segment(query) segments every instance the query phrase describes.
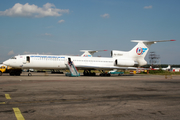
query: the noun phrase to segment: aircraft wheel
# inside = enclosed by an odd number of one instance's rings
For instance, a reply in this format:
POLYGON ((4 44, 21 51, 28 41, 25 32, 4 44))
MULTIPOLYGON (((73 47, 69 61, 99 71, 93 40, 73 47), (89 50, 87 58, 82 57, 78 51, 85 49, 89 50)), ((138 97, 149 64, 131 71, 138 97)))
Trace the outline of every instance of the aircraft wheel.
POLYGON ((15 77, 16 76, 20 76, 21 72, 14 72, 15 77))
POLYGON ((30 73, 28 73, 28 76, 32 76, 32 74, 30 73))
POLYGON ((92 76, 96 76, 96 73, 94 72, 93 71, 92 76))
POLYGON ((16 76, 20 76, 20 73, 16 73, 16 76))
POLYGON ((8 73, 11 75, 9 76, 14 76, 16 74, 13 72, 8 73))
POLYGON ((110 72, 109 74, 108 72, 107 76, 111 76, 110 72))

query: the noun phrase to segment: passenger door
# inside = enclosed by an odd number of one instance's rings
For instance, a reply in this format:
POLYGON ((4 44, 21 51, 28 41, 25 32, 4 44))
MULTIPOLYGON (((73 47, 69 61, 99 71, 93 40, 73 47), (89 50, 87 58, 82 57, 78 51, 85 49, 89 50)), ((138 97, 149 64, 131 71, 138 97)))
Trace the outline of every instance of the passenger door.
POLYGON ((23 60, 23 64, 31 63, 30 62, 30 56, 25 56, 23 60))

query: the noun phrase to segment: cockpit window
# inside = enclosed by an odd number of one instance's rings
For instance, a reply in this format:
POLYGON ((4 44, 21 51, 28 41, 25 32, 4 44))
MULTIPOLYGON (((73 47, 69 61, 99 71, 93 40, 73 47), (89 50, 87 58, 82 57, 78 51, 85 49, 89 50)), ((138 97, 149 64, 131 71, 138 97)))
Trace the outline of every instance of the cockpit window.
POLYGON ((16 59, 15 55, 14 57, 10 58, 12 59, 16 59))

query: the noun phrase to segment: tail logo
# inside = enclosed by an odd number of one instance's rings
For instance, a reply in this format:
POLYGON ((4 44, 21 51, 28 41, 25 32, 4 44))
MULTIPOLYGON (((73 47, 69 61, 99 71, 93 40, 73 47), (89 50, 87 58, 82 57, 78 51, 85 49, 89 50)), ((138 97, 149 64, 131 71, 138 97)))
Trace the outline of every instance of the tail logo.
POLYGON ((148 48, 143 48, 139 47, 136 49, 136 53, 139 55, 142 55, 147 49, 148 48))
POLYGON ((92 55, 83 55, 83 57, 92 57, 92 55))
POLYGON ((143 51, 141 47, 139 47, 136 49, 136 53, 139 55, 140 55, 144 52, 143 51))

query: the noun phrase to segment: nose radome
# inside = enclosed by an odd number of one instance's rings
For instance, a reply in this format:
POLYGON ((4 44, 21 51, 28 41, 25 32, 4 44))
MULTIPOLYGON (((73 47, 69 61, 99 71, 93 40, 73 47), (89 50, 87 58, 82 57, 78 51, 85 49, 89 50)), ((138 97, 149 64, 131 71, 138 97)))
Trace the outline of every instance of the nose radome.
POLYGON ((2 63, 5 65, 9 65, 7 60, 2 63))

